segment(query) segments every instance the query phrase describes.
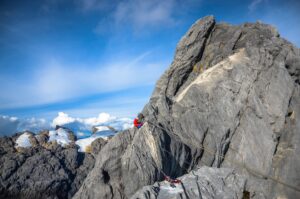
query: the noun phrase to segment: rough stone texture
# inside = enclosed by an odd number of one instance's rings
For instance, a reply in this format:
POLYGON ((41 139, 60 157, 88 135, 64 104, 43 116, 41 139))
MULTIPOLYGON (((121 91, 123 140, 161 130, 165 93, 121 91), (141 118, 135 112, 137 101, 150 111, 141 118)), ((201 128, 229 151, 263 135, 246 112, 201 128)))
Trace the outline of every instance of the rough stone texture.
MULTIPOLYGON (((237 26, 226 24, 217 24, 211 15, 196 22, 181 40, 177 46, 174 60, 169 68, 158 81, 148 104, 144 107, 143 112, 148 122, 140 129, 131 129, 120 133, 109 141, 96 156, 96 166, 89 174, 74 198, 130 198, 137 190, 146 185, 150 185, 163 178, 162 171, 168 175, 177 177, 189 172, 199 166, 226 167, 235 169, 246 181, 245 187, 242 191, 249 192, 251 198, 300 198, 300 192, 272 181, 273 178, 300 188, 299 166, 300 130, 299 124, 300 100, 299 84, 300 54, 299 49, 280 37, 276 29, 269 25, 258 23, 248 23, 237 26)), ((221 172, 215 169, 216 173, 221 172)), ((203 185, 203 189, 208 185, 203 185)))
MULTIPOLYGON (((300 155, 300 143, 299 145, 300 137, 300 124, 299 120, 300 114, 300 90, 299 86, 294 88, 293 94, 289 102, 289 108, 287 113, 285 122, 284 127, 280 132, 277 138, 279 143, 275 154, 273 157, 272 168, 271 174, 282 181, 291 184, 296 187, 300 188, 300 155)), ((299 192, 293 191, 280 184, 272 182, 274 183, 271 186, 272 190, 271 191, 272 195, 270 195, 274 198, 279 196, 289 198, 299 198, 299 192)), ((299 79, 299 72, 298 74, 298 81, 299 79)), ((298 66, 298 72, 300 67, 298 66)))
POLYGON ((29 138, 29 140, 32 146, 35 147, 39 145, 39 143, 37 139, 38 138, 36 138, 34 133, 30 133, 29 138))
POLYGON ((93 155, 97 155, 105 145, 108 141, 102 138, 98 138, 92 142, 91 145, 91 151, 93 155))
POLYGON ((47 130, 45 131, 43 131, 39 133, 36 137, 37 140, 39 144, 40 145, 42 146, 48 142, 49 138, 49 131, 47 130))
POLYGON ((180 179, 182 183, 177 184, 171 184, 165 181, 161 182, 157 182, 153 185, 144 187, 132 196, 131 199, 178 199, 176 198, 185 199, 196 198, 200 199, 204 198, 211 199, 242 199, 245 194, 243 191, 245 184, 245 179, 237 174, 231 169, 227 169, 223 168, 221 169, 205 167, 201 168, 183 176, 180 179))
POLYGON ((94 159, 91 155, 77 152, 77 148, 63 148, 58 145, 49 150, 41 146, 31 147, 16 151, 14 147, 15 143, 12 138, 5 137, 0 139, 0 198, 10 199, 11 198, 15 199, 20 198, 24 199, 41 198, 47 198, 51 199, 62 198, 70 198, 74 195, 81 185, 87 174, 94 167, 94 159))
POLYGON ((1 156, 7 153, 11 153, 15 152, 14 143, 12 138, 8 137, 4 136, 6 137, 1 138, 0 141, 0 154, 1 156))

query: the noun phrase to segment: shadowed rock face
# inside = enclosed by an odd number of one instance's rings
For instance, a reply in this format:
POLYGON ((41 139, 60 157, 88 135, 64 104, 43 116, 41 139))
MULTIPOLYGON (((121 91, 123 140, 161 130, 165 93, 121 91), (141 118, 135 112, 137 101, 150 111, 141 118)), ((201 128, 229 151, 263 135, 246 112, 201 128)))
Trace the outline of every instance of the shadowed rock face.
MULTIPOLYGON (((0 198, 7 199, 11 198, 14 199, 20 198, 24 199, 41 198, 53 199, 62 198, 70 198, 74 195, 81 185, 87 174, 94 167, 94 159, 92 155, 88 154, 79 153, 77 147, 64 148, 59 145, 56 145, 48 149, 41 145, 15 150, 15 138, 5 137, 0 139, 0 198)), ((39 135, 44 135, 43 133, 39 135)))
MULTIPOLYGON (((298 169, 300 165, 300 125, 299 119, 300 113, 300 86, 299 82, 300 60, 300 51, 286 40, 282 39, 273 27, 259 23, 234 26, 227 24, 216 24, 212 15, 197 21, 179 42, 176 49, 174 60, 168 70, 162 75, 157 84, 148 104, 144 107, 143 113, 148 121, 141 129, 131 129, 118 134, 109 141, 97 155, 94 169, 89 174, 74 198, 131 198, 138 189, 164 179, 161 171, 173 177, 177 177, 187 173, 191 177, 193 169, 205 165, 211 168, 209 173, 201 173, 201 177, 205 178, 209 182, 225 170, 221 167, 234 169, 238 176, 224 184, 220 183, 187 183, 185 188, 190 191, 198 184, 203 191, 210 186, 217 192, 220 188, 226 195, 235 194, 235 198, 249 197, 254 198, 300 198, 300 193, 288 187, 257 175, 254 170, 265 175, 300 188, 300 177, 298 169), (231 190, 227 189, 240 181, 240 177, 245 180, 244 186, 239 186, 231 190)), ((138 195, 147 195, 150 187, 139 190, 138 195)), ((164 198, 175 198, 180 196, 175 194, 164 198)), ((191 195, 187 198, 199 198, 191 195)), ((151 194, 147 198, 155 198, 151 194)))

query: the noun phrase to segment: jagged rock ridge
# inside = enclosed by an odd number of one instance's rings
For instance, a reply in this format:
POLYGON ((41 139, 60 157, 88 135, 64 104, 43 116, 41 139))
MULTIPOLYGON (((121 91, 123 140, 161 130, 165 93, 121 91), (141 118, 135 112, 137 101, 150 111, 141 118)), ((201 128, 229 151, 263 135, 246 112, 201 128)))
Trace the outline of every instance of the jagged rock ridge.
MULTIPOLYGON (((300 153, 300 123, 298 118, 300 114, 300 87, 299 83, 300 65, 300 50, 284 39, 280 37, 276 29, 269 25, 258 23, 248 23, 237 26, 233 26, 225 23, 217 24, 211 15, 196 22, 178 43, 174 59, 170 67, 159 80, 148 104, 144 107, 143 112, 148 121, 140 130, 131 129, 118 134, 109 141, 97 155, 95 166, 86 179, 74 198, 129 198, 136 194, 142 194, 144 189, 137 192, 142 187, 164 179, 161 171, 175 178, 191 172, 196 168, 203 166, 213 167, 210 176, 218 175, 223 166, 232 169, 245 180, 245 186, 237 191, 236 198, 243 198, 243 192, 248 193, 251 198, 296 198, 300 196, 300 192, 277 183, 268 178, 263 178, 233 163, 241 162, 248 167, 300 188, 300 177, 297 169, 300 165, 300 157, 296 154, 300 153), (203 150, 200 146, 206 146, 211 151, 203 150)), ((223 189, 225 185, 219 185, 213 188, 223 189)), ((208 185, 203 184, 200 192, 208 185)), ((185 198, 198 198, 190 196, 185 198)))
MULTIPOLYGON (((91 154, 83 153, 79 153, 77 148, 74 143, 64 147, 54 142, 49 142, 47 143, 49 132, 45 131, 35 136, 31 133, 30 141, 33 147, 17 147, 16 141, 20 134, 10 137, 6 137, 0 138, 0 169, 1 173, 0 178, 0 198, 10 199, 15 199, 20 198, 24 199, 41 198, 54 199, 61 198, 71 198, 80 187, 88 172, 93 168, 95 160, 91 154)), ((69 132, 70 136, 72 137, 73 133, 69 132)))

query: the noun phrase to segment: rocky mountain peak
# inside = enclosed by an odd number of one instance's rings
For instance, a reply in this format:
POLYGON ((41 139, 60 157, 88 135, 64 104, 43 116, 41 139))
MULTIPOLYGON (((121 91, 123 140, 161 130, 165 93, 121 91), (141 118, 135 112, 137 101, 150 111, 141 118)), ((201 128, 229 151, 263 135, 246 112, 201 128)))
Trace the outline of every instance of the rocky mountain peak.
POLYGON ((281 197, 292 198, 299 197, 299 182, 296 168, 300 165, 300 158, 296 155, 300 149, 300 124, 296 116, 300 114, 299 97, 300 93, 299 80, 300 56, 299 49, 281 37, 274 27, 258 22, 239 25, 233 25, 222 23, 216 23, 213 16, 207 16, 194 23, 177 45, 174 60, 158 81, 148 104, 144 107, 143 112, 147 120, 146 124, 140 129, 131 129, 123 132, 114 137, 105 145, 97 156, 95 166, 74 198, 172 198, 176 197, 187 198, 199 198, 206 190, 212 198, 223 198, 214 191, 215 189, 227 190, 226 186, 237 186, 236 190, 228 194, 234 194, 238 198, 244 197, 244 192, 252 198, 272 198, 281 197), (165 197, 166 191, 159 191, 165 187, 159 183, 151 188, 144 188, 138 191, 141 187, 163 180, 166 175, 176 178, 186 174, 191 177, 193 175, 203 178, 211 179, 216 177, 220 180, 217 184, 203 183, 200 179, 193 182, 183 182, 179 187, 185 187, 169 197, 165 197), (227 185, 221 183, 220 172, 225 172, 224 168, 234 169, 234 180, 227 185), (204 166, 211 168, 209 174, 198 174, 193 172, 204 166), (196 195, 190 194, 196 186, 200 187, 196 195), (283 184, 292 184, 292 188, 283 184), (244 183, 238 183, 240 179, 244 183))
MULTIPOLYGON (((157 82, 151 98, 142 111, 147 122, 139 129, 133 128, 120 132, 106 142, 95 143, 99 151, 95 153, 95 164, 80 187, 84 175, 80 175, 81 167, 87 168, 90 164, 84 164, 82 158, 67 158, 80 161, 73 161, 76 173, 66 171, 65 176, 70 176, 74 179, 79 179, 75 187, 67 181, 67 194, 61 196, 75 199, 98 198, 104 199, 142 198, 146 199, 179 198, 300 198, 300 176, 296 169, 300 167, 300 120, 300 50, 280 36, 274 27, 260 22, 237 25, 216 22, 213 16, 207 16, 195 22, 178 43, 173 62, 157 82), (168 179, 180 179, 179 183, 170 183, 163 180, 168 179)), ((16 165, 28 161, 10 160, 16 165)), ((33 190, 24 188, 24 197, 33 190)), ((57 198, 56 194, 47 194, 47 198, 57 198)), ((7 138, 6 145, 11 145, 11 140, 7 138)), ((2 184, 8 176, 1 177, 2 184)), ((58 154, 70 154, 62 150, 58 154)), ((1 188, 0 193, 4 193, 6 188, 1 188)), ((83 169, 85 175, 90 170, 83 169)), ((17 166, 8 168, 17 169, 17 166)), ((63 161, 58 157, 57 161, 63 161)), ((55 171, 60 172, 59 167, 55 171)))

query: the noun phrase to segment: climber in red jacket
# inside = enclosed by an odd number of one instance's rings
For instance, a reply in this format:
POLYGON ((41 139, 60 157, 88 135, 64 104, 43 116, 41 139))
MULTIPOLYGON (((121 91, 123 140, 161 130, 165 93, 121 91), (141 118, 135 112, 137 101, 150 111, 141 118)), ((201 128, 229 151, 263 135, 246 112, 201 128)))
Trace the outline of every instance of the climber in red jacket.
POLYGON ((135 127, 137 127, 139 130, 140 126, 141 128, 144 123, 144 115, 141 113, 139 113, 137 118, 135 118, 133 122, 135 127))

